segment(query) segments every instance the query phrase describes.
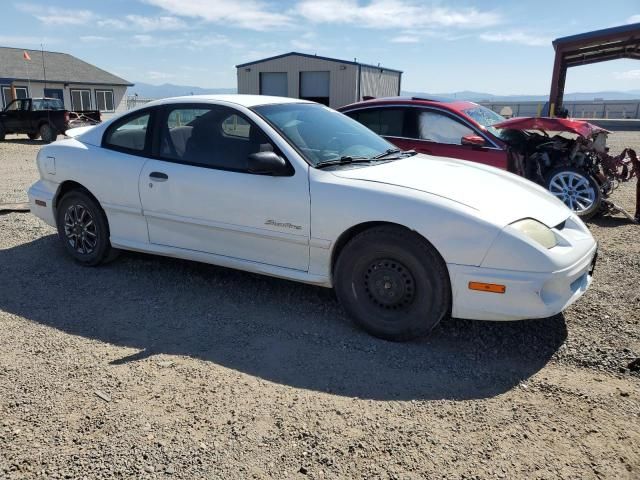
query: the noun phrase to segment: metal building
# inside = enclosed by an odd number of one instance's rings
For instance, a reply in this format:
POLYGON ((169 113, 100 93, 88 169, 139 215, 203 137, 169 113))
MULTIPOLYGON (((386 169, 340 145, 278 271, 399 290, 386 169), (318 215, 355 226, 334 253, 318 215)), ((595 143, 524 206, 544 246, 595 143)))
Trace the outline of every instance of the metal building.
POLYGON ((311 100, 336 108, 371 97, 400 96, 402 71, 356 62, 294 52, 284 54, 237 65, 237 81, 238 93, 284 96, 311 100))

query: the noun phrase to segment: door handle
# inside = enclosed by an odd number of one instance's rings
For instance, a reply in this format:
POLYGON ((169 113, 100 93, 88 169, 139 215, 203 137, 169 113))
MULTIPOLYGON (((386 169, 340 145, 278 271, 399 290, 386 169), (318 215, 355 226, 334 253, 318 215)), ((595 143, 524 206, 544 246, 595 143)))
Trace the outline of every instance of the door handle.
POLYGON ((163 182, 168 180, 168 175, 164 173, 160 172, 151 172, 149 176, 150 179, 154 181, 163 182))

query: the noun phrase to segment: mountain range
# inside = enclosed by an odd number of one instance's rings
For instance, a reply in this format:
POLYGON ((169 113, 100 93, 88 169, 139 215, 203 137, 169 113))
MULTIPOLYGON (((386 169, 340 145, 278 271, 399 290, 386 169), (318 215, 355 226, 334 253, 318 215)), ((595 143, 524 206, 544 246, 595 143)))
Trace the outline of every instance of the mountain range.
MULTIPOLYGON (((188 95, 221 94, 236 93, 237 88, 205 88, 171 84, 155 85, 139 82, 128 89, 128 94, 133 95, 137 94, 139 97, 152 99, 188 95)), ((533 101, 544 101, 548 100, 548 95, 496 95, 488 93, 469 91, 464 91, 444 93, 432 93, 409 91, 402 91, 402 96, 431 96, 444 97, 479 102, 510 102, 533 101)), ((610 91, 565 93, 564 98, 568 101, 592 101, 596 99, 609 100, 635 100, 640 99, 640 89, 627 91, 610 91)))

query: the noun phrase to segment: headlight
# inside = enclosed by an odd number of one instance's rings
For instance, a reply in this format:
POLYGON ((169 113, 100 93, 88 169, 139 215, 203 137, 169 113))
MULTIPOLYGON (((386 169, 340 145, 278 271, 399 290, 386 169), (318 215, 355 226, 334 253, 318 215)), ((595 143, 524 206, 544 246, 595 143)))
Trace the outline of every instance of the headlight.
POLYGON ((529 218, 517 221, 511 224, 511 226, 536 242, 548 249, 552 248, 558 244, 557 238, 552 230, 540 222, 529 218))

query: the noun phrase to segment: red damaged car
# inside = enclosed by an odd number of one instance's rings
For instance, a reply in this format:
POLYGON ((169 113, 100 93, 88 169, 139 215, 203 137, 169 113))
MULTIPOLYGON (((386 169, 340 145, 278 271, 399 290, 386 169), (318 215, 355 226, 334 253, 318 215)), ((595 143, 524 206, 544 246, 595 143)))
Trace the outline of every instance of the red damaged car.
POLYGON ((607 131, 587 122, 557 118, 522 117, 508 120, 489 109, 473 102, 419 97, 393 97, 369 100, 343 107, 339 111, 358 121, 404 150, 413 150, 422 153, 472 161, 508 170, 544 186, 583 218, 589 218, 606 208, 603 201, 613 188, 611 183, 603 173, 601 166, 602 157, 606 155, 606 137, 607 131))

